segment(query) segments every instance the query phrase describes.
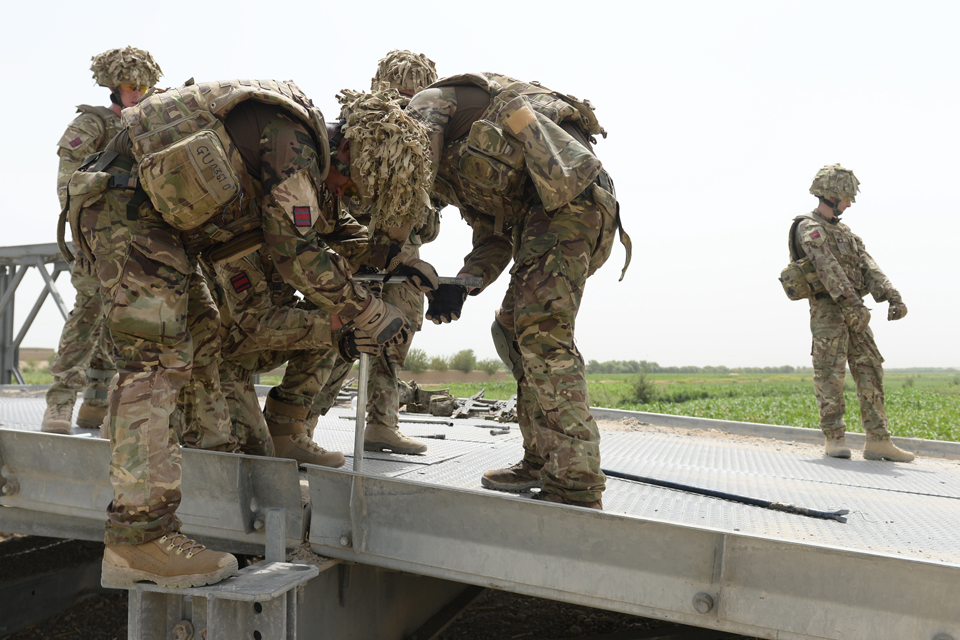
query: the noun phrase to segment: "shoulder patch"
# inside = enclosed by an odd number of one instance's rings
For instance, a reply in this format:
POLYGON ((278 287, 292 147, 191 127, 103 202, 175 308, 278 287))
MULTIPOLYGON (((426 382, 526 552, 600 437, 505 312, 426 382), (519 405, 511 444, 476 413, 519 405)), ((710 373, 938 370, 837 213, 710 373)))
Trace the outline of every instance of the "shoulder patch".
POLYGON ((251 288, 251 283, 245 271, 243 271, 231 277, 230 281, 236 293, 241 293, 251 288))
POLYGON ((809 236, 813 239, 816 239, 821 237, 819 230, 815 230, 811 232, 810 232, 809 236))
POLYGON ((274 188, 271 195, 301 236, 305 233, 316 223, 321 215, 316 187, 311 177, 312 164, 292 175, 274 188))

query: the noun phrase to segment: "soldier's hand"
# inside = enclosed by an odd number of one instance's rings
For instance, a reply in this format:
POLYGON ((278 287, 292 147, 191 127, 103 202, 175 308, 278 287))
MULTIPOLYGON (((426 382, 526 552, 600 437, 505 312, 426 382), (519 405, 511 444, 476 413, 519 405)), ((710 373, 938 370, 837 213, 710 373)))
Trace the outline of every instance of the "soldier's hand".
POLYGON ((902 301, 895 301, 891 300, 889 306, 887 318, 889 322, 901 319, 907 315, 908 311, 907 307, 902 301))
POLYGON ((373 356, 378 356, 382 348, 375 341, 368 337, 358 335, 356 331, 342 330, 337 337, 336 342, 336 347, 338 352, 345 362, 353 362, 357 360, 363 352, 373 356))
POLYGON ((413 332, 409 323, 397 308, 385 303, 378 298, 371 296, 369 304, 363 311, 350 321, 349 325, 357 334, 357 340, 366 339, 372 340, 376 345, 381 346, 388 344, 405 344, 411 340, 413 332))
POLYGON ((391 247, 391 253, 386 270, 391 274, 408 277, 411 285, 416 289, 424 293, 432 291, 438 287, 438 274, 432 265, 418 258, 402 255, 398 247, 395 245, 391 247))
POLYGON ((428 293, 429 305, 425 317, 436 324, 449 323, 460 318, 463 305, 467 296, 467 290, 465 286, 444 284, 438 286, 435 291, 428 293))
POLYGON ((860 304, 861 305, 841 308, 847 325, 851 331, 860 332, 865 331, 868 327, 870 319, 870 312, 864 305, 860 304))

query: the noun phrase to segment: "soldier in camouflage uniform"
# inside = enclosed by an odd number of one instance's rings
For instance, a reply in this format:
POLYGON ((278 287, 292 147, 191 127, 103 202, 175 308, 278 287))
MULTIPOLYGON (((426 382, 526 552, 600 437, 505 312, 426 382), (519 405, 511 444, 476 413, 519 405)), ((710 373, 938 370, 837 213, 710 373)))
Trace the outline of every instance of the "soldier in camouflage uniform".
MULTIPOLYGON (((364 438, 364 449, 368 451, 390 451, 401 454, 418 454, 426 452, 427 445, 402 433, 399 429, 399 374, 410 346, 409 343, 398 349, 384 350, 380 356, 372 359, 368 383, 367 417, 364 438)), ((379 61, 377 72, 371 81, 371 89, 393 89, 399 92, 399 104, 405 107, 413 95, 437 80, 435 63, 424 55, 404 50, 393 50, 379 61)), ((421 329, 424 309, 424 294, 415 288, 399 285, 386 285, 381 287, 381 298, 402 311, 415 333, 421 329)), ((406 259, 419 259, 419 246, 435 239, 439 231, 439 208, 429 206, 425 223, 411 234, 401 250, 406 259)), ((335 402, 340 388, 352 369, 352 363, 338 358, 328 382, 316 400, 316 411, 323 416, 335 402)), ((356 218, 360 223, 370 224, 369 217, 353 202, 356 218)))
MULTIPOLYGON (((107 410, 108 385, 115 372, 108 332, 103 331, 103 310, 98 281, 87 258, 80 254, 71 265, 71 282, 76 292, 74 306, 63 328, 56 357, 51 366, 53 381, 46 395, 47 406, 41 425, 42 432, 70 433, 77 392, 83 390, 83 400, 77 416, 77 425, 89 428, 100 427, 107 410)), ((104 149, 111 138, 120 130, 120 109, 135 105, 142 95, 157 82, 162 73, 149 52, 131 47, 110 50, 93 57, 92 71, 97 84, 110 89, 111 107, 78 106, 79 116, 72 121, 58 144, 59 165, 57 190, 61 209, 66 205, 68 181, 86 156, 104 149)))
MULTIPOLYGON (((350 328, 348 347, 376 352, 385 345, 409 340, 409 329, 400 314, 353 281, 347 263, 323 243, 317 231, 322 227, 321 184, 338 196, 355 181, 359 195, 371 204, 388 192, 397 209, 382 214, 380 223, 390 225, 403 220, 426 178, 405 174, 402 184, 391 183, 395 168, 416 166, 415 150, 425 143, 426 133, 413 122, 394 119, 390 126, 407 125, 410 148, 390 147, 391 157, 379 159, 385 171, 374 165, 363 140, 356 142, 358 167, 351 177, 329 171, 330 155, 323 116, 293 82, 242 80, 192 84, 152 95, 122 114, 124 128, 109 144, 106 152, 92 156, 70 180, 69 216, 75 239, 93 262, 107 306, 106 321, 116 347, 119 380, 110 398, 111 478, 115 496, 108 509, 103 580, 121 585, 147 579, 168 587, 195 586, 219 581, 237 570, 234 556, 212 551, 182 535, 175 512, 180 501, 180 449, 171 421, 179 390, 190 383, 201 396, 189 404, 215 416, 230 429, 215 360, 198 368, 198 350, 219 345, 219 314, 198 267, 198 255, 213 264, 237 259, 263 246, 283 279, 330 316, 332 329, 350 328)), ((378 137, 359 123, 348 135, 378 137)), ((411 222, 423 214, 417 208, 411 222)))
POLYGON ((825 454, 833 457, 848 458, 852 455, 845 441, 845 421, 844 377, 847 364, 855 381, 863 428, 867 435, 863 453, 866 459, 906 462, 913 460, 914 454, 900 449, 891 442, 884 405, 882 359, 869 326, 870 314, 862 299, 869 292, 878 303, 889 302, 888 321, 900 320, 908 313, 900 294, 867 251, 862 240, 840 221, 840 215, 854 202, 860 184, 853 172, 837 164, 825 166, 817 173, 810 188, 810 193, 818 197, 819 205, 811 213, 796 217, 790 235, 790 250, 793 261, 806 257, 812 262, 822 288, 809 299, 815 390, 820 413, 820 426, 826 437, 825 454))
MULTIPOLYGON (((613 184, 591 149, 592 135, 604 134, 589 103, 505 76, 485 73, 448 77, 414 96, 406 111, 426 124, 431 134, 430 152, 435 174, 432 193, 459 210, 473 230, 473 249, 466 257, 460 276, 480 276, 485 284, 474 295, 493 282, 513 259, 510 284, 492 328, 498 351, 518 381, 518 415, 523 438, 524 458, 511 468, 487 471, 481 479, 486 488, 517 492, 540 486, 539 499, 601 509, 605 478, 600 468, 599 432, 589 410, 583 360, 574 342, 574 325, 586 281, 608 258, 620 219, 613 184)), ((464 287, 442 285, 431 295, 426 317, 438 324, 458 319, 468 292, 464 287)), ((630 242, 621 229, 621 240, 630 242)))

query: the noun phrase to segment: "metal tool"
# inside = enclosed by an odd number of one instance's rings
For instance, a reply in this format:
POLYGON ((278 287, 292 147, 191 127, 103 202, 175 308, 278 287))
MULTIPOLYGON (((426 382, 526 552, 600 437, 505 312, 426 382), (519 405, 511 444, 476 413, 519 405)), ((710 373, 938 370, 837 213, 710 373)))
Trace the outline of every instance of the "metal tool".
MULTIPOLYGON (((410 279, 406 276, 387 274, 360 274, 352 276, 354 281, 367 284, 398 284, 406 282, 410 279)), ((480 277, 438 277, 438 284, 458 285, 470 288, 481 288, 484 280, 480 277)))

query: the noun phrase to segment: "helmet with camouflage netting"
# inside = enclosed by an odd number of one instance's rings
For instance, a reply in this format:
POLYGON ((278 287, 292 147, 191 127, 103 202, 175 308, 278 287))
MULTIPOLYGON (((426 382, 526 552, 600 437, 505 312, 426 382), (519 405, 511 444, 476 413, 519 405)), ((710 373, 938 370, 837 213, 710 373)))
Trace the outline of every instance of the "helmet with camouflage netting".
POLYGON ((437 80, 437 75, 435 63, 423 54, 417 54, 407 50, 393 50, 379 61, 377 71, 371 82, 371 90, 376 91, 383 88, 394 88, 402 94, 414 95, 437 80))
POLYGON ((148 51, 128 46, 122 49, 112 49, 92 57, 91 69, 94 78, 98 85, 115 89, 121 84, 145 85, 149 87, 154 86, 162 75, 162 71, 148 51))
POLYGON ((371 218, 370 231, 380 229, 391 236, 396 235, 393 230, 411 229, 419 225, 430 202, 427 188, 431 169, 428 154, 429 138, 425 126, 404 113, 395 90, 368 93, 343 90, 337 98, 343 106, 341 112, 343 137, 350 141, 350 162, 349 173, 363 206, 368 207, 371 218))
POLYGON ((816 175, 809 190, 812 195, 837 203, 847 198, 852 202, 855 202, 855 196, 859 191, 859 181, 851 170, 844 168, 839 164, 827 165, 820 169, 816 175))

